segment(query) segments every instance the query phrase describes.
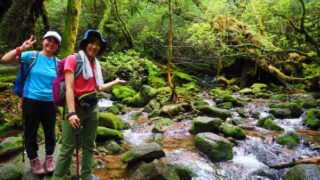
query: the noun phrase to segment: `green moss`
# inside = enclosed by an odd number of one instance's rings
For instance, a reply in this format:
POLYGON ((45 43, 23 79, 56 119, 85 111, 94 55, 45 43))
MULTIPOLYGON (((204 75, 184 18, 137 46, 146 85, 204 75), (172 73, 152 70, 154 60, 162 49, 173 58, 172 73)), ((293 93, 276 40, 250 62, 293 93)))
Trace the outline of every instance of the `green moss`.
POLYGON ((123 129, 123 120, 118 116, 114 114, 110 113, 100 113, 99 120, 99 126, 107 127, 112 129, 119 130, 123 129))
POLYGON ((299 144, 299 139, 298 135, 293 132, 289 132, 289 133, 282 135, 277 138, 277 143, 284 145, 288 145, 289 147, 293 147, 299 144))
POLYGON ((134 96, 136 93, 135 89, 134 91, 130 86, 114 85, 116 86, 113 86, 112 90, 112 94, 116 101, 117 100, 121 100, 125 98, 134 96))
POLYGON ((267 118, 263 118, 259 120, 258 119, 257 126, 262 127, 269 130, 274 130, 281 131, 284 129, 282 128, 276 124, 273 120, 273 118, 269 117, 265 117, 267 118))
POLYGON ((308 109, 306 114, 303 119, 303 120, 306 125, 307 126, 311 128, 316 130, 316 129, 320 128, 320 110, 318 109, 308 109))

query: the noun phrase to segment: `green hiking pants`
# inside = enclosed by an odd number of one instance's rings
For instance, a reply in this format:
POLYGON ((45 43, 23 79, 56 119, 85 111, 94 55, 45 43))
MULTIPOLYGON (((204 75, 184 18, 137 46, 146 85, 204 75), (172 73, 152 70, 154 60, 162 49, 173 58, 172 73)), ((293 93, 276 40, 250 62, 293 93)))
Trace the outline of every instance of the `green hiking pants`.
MULTIPOLYGON (((97 132, 97 129, 99 121, 99 113, 98 106, 96 106, 90 110, 86 110, 80 107, 76 107, 76 113, 81 122, 80 139, 82 152, 81 167, 81 176, 82 180, 86 180, 90 179, 93 173, 94 163, 94 144, 97 132)), ((72 160, 72 155, 75 149, 76 145, 76 130, 71 127, 68 120, 64 120, 62 126, 62 143, 55 170, 52 179, 55 180, 63 180, 69 172, 70 167, 72 160)))

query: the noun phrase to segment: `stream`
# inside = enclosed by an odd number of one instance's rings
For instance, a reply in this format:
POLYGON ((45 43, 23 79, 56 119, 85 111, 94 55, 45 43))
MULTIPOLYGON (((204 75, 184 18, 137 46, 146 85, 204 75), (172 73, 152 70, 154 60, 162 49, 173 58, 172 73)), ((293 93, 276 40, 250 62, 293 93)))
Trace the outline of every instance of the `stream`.
MULTIPOLYGON (((302 118, 304 114, 299 118, 291 119, 276 119, 277 124, 281 126, 285 131, 295 131, 300 138, 300 142, 298 146, 291 148, 276 143, 275 139, 279 132, 267 130, 256 126, 257 119, 249 116, 248 118, 241 118, 234 108, 232 110, 232 118, 240 120, 243 124, 239 125, 244 128, 247 136, 245 140, 235 140, 235 145, 233 149, 234 155, 233 160, 213 163, 203 154, 194 147, 193 142, 193 135, 188 132, 191 125, 191 119, 184 119, 164 128, 164 133, 152 133, 153 123, 148 119, 148 115, 139 108, 130 108, 126 114, 120 115, 122 119, 130 124, 131 128, 123 131, 124 135, 124 140, 122 144, 129 147, 140 145, 154 141, 158 142, 164 149, 166 156, 163 160, 173 164, 176 163, 190 168, 196 175, 192 180, 239 179, 283 179, 286 169, 277 170, 269 168, 268 165, 272 165, 291 161, 294 159, 300 159, 314 157, 320 155, 319 151, 313 150, 311 144, 320 140, 320 132, 311 130, 303 126, 303 122, 302 118)), ((103 179, 126 179, 125 170, 125 165, 121 163, 121 155, 108 155, 100 156, 100 160, 104 163, 100 167, 95 169, 96 174, 103 179)), ((251 99, 244 109, 248 112, 259 112, 260 119, 269 115, 266 105, 269 99, 251 99)), ((106 108, 112 105, 112 101, 104 99, 99 102, 99 106, 106 108)), ((215 105, 215 102, 203 95, 202 96, 204 101, 211 105, 215 105)))

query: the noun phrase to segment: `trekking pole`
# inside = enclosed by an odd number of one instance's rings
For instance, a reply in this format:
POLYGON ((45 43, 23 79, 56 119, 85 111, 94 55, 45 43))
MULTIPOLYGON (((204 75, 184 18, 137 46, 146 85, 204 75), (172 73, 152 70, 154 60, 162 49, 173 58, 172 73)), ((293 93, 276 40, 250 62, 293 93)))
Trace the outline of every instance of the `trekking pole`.
POLYGON ((25 121, 23 108, 24 100, 23 96, 24 86, 24 82, 25 80, 23 70, 24 67, 21 61, 21 56, 22 55, 18 56, 20 64, 20 68, 21 78, 22 76, 21 81, 21 85, 22 89, 21 94, 21 102, 22 118, 22 131, 23 129, 22 136, 22 144, 23 148, 22 157, 22 162, 25 162, 25 134, 24 136, 25 130, 25 121))
POLYGON ((79 152, 80 144, 79 140, 80 132, 80 128, 76 128, 75 131, 75 136, 76 152, 76 176, 73 177, 72 180, 79 180, 81 179, 80 172, 80 166, 79 168, 80 161, 79 152))

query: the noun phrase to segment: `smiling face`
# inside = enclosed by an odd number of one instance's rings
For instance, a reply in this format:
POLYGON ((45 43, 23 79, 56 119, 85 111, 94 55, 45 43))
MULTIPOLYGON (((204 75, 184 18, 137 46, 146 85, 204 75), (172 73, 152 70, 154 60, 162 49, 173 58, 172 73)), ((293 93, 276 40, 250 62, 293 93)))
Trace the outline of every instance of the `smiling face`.
POLYGON ((99 53, 101 49, 101 44, 100 39, 96 38, 98 37, 91 36, 84 44, 83 49, 88 57, 89 59, 93 59, 92 58, 97 56, 99 53))
POLYGON ((101 47, 101 44, 99 40, 95 40, 97 41, 89 42, 87 45, 85 49, 85 52, 86 54, 89 58, 90 59, 96 56, 97 56, 100 51, 101 47))
POLYGON ((51 37, 48 37, 44 39, 42 43, 44 52, 46 53, 45 55, 51 56, 55 54, 57 51, 59 47, 59 43, 55 38, 51 37))

